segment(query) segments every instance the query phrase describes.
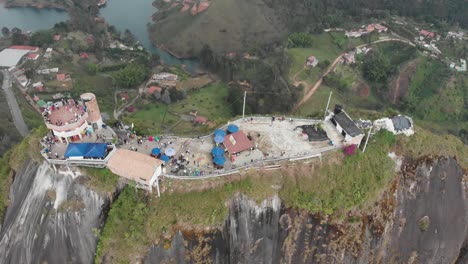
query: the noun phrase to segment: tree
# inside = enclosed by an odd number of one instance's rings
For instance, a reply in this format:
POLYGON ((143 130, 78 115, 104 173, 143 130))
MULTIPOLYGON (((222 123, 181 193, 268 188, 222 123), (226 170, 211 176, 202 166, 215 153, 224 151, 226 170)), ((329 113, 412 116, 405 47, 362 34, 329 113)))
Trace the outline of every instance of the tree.
POLYGON ((128 88, 139 84, 143 82, 147 75, 147 71, 145 67, 141 65, 135 64, 129 64, 124 68, 118 71, 114 76, 117 83, 120 87, 124 87, 128 88))
POLYGON ((303 48, 307 48, 312 46, 313 42, 313 38, 310 34, 302 32, 297 32, 299 33, 294 33, 289 36, 288 41, 288 47, 292 48, 296 48, 298 47, 303 48))
POLYGON ((3 26, 2 31, 3 36, 8 36, 10 33, 10 31, 8 27, 4 27, 3 26))
POLYGON ((30 44, 36 46, 42 47, 43 46, 48 45, 53 43, 53 37, 51 32, 47 30, 41 30, 43 31, 38 31, 32 34, 30 41, 30 44))
POLYGON ((386 82, 389 75, 392 72, 393 68, 390 62, 389 58, 379 51, 375 51, 368 55, 365 59, 363 65, 363 70, 364 76, 367 80, 381 83, 386 82))
POLYGON ((133 45, 135 42, 135 36, 133 35, 129 29, 125 29, 122 40, 123 40, 123 42, 127 45, 133 45))
POLYGON ((96 75, 96 74, 98 70, 98 66, 94 63, 89 63, 85 66, 87 67, 87 72, 91 75, 96 75))
POLYGON ((26 38, 22 33, 21 30, 17 31, 13 31, 12 29, 13 34, 12 35, 12 44, 15 45, 21 45, 25 44, 26 38))

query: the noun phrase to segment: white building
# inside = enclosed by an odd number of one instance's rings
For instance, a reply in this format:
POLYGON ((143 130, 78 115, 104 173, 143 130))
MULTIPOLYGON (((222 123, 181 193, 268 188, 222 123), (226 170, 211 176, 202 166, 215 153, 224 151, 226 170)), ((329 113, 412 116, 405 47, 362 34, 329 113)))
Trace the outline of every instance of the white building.
POLYGON ((355 145, 359 146, 365 134, 361 129, 359 129, 355 123, 348 114, 344 111, 340 105, 336 105, 333 114, 327 117, 332 123, 336 128, 340 134, 344 137, 344 145, 355 145))

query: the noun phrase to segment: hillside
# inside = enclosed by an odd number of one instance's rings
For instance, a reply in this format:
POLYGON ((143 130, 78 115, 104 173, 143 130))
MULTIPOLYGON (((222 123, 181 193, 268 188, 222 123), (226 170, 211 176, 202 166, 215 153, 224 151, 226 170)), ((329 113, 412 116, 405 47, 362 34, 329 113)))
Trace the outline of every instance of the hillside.
POLYGON ((245 50, 278 41, 284 38, 287 33, 285 26, 279 19, 275 11, 264 3, 263 0, 240 0, 236 1, 226 0, 217 0, 204 12, 193 17, 189 12, 182 13, 175 9, 168 11, 168 16, 160 16, 155 24, 151 25, 149 29, 151 38, 154 43, 170 50, 174 54, 181 57, 189 57, 198 54, 204 44, 207 44, 217 52, 235 52, 245 50))

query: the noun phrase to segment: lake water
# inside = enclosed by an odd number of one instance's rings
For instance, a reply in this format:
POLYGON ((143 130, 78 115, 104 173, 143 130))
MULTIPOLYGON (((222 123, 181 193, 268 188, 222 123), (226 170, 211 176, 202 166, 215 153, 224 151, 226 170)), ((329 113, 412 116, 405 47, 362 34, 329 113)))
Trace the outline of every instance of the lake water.
POLYGON ((174 57, 158 48, 153 46, 150 40, 147 28, 148 24, 152 22, 151 16, 158 10, 151 5, 154 0, 108 0, 105 7, 101 8, 100 12, 101 16, 105 18, 106 22, 114 26, 123 33, 125 29, 129 29, 146 49, 153 53, 158 54, 164 62, 171 65, 178 64, 184 64, 190 72, 194 72, 198 66, 197 60, 180 60, 174 57))
POLYGON ((7 27, 10 29, 16 27, 26 31, 28 30, 33 31, 52 28, 55 24, 62 21, 66 21, 68 17, 67 13, 53 9, 46 9, 24 8, 10 8, 8 9, 4 7, 4 3, 0 0, 0 28, 7 27))
MULTIPOLYGON (((178 64, 184 64, 191 73, 195 72, 199 63, 195 60, 180 60, 161 50, 153 46, 150 41, 147 28, 147 24, 152 22, 150 17, 158 10, 152 4, 153 0, 108 0, 106 6, 100 10, 101 14, 109 24, 113 25, 122 33, 125 29, 129 29, 146 49, 151 52, 159 55, 164 62, 171 65, 178 64)), ((37 31, 38 30, 52 28, 56 23, 68 20, 68 13, 53 9, 17 8, 5 8, 3 3, 0 1, 0 29, 5 26, 9 28, 17 27, 23 30, 37 31)))

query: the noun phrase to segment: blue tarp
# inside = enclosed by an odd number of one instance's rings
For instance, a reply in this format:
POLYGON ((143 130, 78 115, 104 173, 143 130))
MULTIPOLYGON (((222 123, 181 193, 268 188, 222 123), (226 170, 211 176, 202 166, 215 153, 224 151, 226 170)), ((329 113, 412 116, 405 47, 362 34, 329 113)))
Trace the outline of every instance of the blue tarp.
POLYGON ((159 155, 161 151, 160 148, 153 148, 151 154, 155 156, 159 155))
POLYGON ((224 151, 221 147, 214 147, 211 152, 213 156, 218 156, 223 155, 224 151))
POLYGON ((227 127, 228 132, 230 133, 234 133, 239 131, 239 127, 237 125, 231 124, 227 127))
POLYGON ((224 142, 224 136, 220 135, 218 135, 214 137, 214 141, 217 143, 221 143, 224 142))
POLYGON ((223 130, 221 129, 217 129, 214 131, 214 135, 215 137, 219 135, 220 135, 224 137, 226 134, 227 133, 223 130))
POLYGON ((171 158, 165 155, 162 155, 159 159, 165 162, 168 162, 170 159, 171 158))
POLYGON ((216 156, 213 160, 213 162, 217 165, 224 165, 226 161, 226 159, 222 156, 216 156))
POLYGON ((68 146, 66 151, 64 155, 65 158, 76 157, 97 158, 101 158, 105 157, 106 152, 107 144, 103 143, 70 143, 68 146))

